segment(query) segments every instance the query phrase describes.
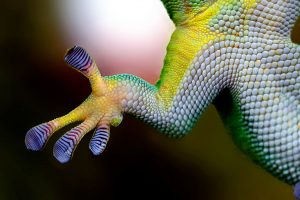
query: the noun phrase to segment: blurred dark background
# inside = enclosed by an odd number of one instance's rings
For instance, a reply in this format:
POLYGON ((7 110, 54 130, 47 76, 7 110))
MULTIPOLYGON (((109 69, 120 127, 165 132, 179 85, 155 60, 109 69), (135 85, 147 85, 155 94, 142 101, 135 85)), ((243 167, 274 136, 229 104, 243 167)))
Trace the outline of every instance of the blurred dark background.
MULTIPOLYGON (((252 162, 236 148, 224 127, 214 107, 210 106, 201 118, 191 133, 182 139, 178 140, 169 139, 127 115, 120 126, 111 130, 112 134, 106 150, 101 156, 95 157, 88 151, 88 143, 92 133, 87 135, 79 145, 71 162, 63 165, 57 162, 52 155, 52 147, 55 142, 68 128, 63 129, 53 136, 44 151, 36 153, 27 151, 24 144, 24 137, 28 129, 35 125, 52 119, 68 112, 82 102, 90 92, 88 81, 80 74, 65 65, 63 58, 65 50, 73 45, 61 28, 54 1, 26 1, 7 1, 1 2, 0 27, 1 61, 0 68, 0 138, 0 199, 163 199, 246 200, 254 199, 259 200, 270 199, 274 200, 293 199, 292 188, 273 177, 252 162)), ((116 71, 104 70, 111 67, 108 61, 101 62, 100 57, 98 63, 105 75, 111 74, 116 71)), ((293 33, 293 41, 300 43, 300 26, 298 22, 293 33)), ((158 77, 150 77, 140 75, 150 81, 158 77)))

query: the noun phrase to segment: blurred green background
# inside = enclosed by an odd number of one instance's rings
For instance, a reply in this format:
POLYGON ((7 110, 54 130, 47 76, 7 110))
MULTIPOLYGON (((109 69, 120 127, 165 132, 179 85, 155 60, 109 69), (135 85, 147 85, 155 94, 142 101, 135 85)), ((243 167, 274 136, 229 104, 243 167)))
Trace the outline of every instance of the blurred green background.
MULTIPOLYGON (((0 106, 1 110, 0 115, 0 199, 182 199, 227 200, 264 200, 268 199, 277 200, 293 200, 291 187, 279 181, 254 164, 236 148, 224 127, 214 107, 210 106, 200 119, 192 133, 179 140, 169 139, 142 123, 128 116, 118 128, 113 128, 110 140, 106 151, 99 157, 93 157, 87 148, 91 133, 86 136, 80 144, 71 162, 64 165, 58 163, 52 156, 52 148, 54 143, 67 129, 62 130, 53 136, 44 151, 36 153, 27 151, 24 144, 24 136, 28 129, 35 125, 66 113, 82 102, 90 92, 88 82, 82 75, 67 67, 62 58, 66 49, 70 47, 58 25, 55 8, 52 1, 31 1, 2 1, 0 40, 1 47, 0 88, 1 93, 0 106)), ((294 42, 300 43, 300 23, 294 28, 293 37, 294 42)))

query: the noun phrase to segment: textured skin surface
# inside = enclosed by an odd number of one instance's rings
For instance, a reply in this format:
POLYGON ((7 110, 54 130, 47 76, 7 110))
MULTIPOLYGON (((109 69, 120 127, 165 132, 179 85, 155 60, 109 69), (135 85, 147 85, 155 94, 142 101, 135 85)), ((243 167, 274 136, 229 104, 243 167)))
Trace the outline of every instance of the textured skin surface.
POLYGON ((273 175, 290 184, 295 184, 300 181, 300 78, 300 46, 292 43, 290 39, 291 30, 300 12, 300 0, 229 0, 207 1, 163 0, 170 16, 176 24, 176 29, 171 38, 160 79, 156 85, 152 85, 137 77, 130 75, 116 75, 102 78, 92 58, 81 47, 75 47, 68 52, 66 58, 68 64, 80 71, 91 80, 92 94, 84 103, 67 115, 31 129, 26 136, 26 144, 29 149, 40 150, 53 132, 74 121, 85 121, 67 133, 54 145, 54 156, 61 162, 69 161, 77 144, 86 133, 97 126, 90 148, 95 155, 100 154, 104 149, 109 136, 109 125, 117 126, 122 120, 122 113, 131 114, 156 128, 161 132, 169 136, 177 138, 182 136, 192 129, 197 120, 207 107, 214 101, 226 125, 231 128, 233 138, 242 150, 273 175))

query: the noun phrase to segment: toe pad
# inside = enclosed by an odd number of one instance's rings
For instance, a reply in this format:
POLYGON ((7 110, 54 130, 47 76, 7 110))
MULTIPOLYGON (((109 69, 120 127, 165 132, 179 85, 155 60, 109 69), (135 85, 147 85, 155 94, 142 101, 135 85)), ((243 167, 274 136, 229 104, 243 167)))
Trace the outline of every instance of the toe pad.
POLYGON ((31 150, 36 151, 41 150, 48 139, 53 131, 53 129, 51 125, 51 123, 45 123, 40 125, 39 125, 32 128, 27 132, 25 139, 25 143, 27 148, 31 150))
POLYGON ((86 51, 86 50, 81 47, 77 46, 75 46, 69 50, 65 56, 65 61, 71 66, 75 68, 84 73, 86 73, 92 64, 93 62, 92 58, 89 55, 86 51))

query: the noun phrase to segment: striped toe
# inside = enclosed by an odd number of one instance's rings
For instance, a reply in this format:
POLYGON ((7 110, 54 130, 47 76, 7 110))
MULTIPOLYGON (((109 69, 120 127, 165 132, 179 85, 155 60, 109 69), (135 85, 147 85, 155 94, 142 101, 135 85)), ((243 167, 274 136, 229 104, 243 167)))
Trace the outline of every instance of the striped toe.
POLYGON ((65 56, 65 61, 71 66, 85 73, 88 71, 91 66, 93 62, 93 60, 86 51, 86 50, 81 47, 77 46, 75 46, 69 50, 65 56))
POLYGON ((52 127, 51 123, 45 123, 40 125, 39 125, 32 128, 27 132, 25 139, 25 144, 27 148, 27 149, 35 151, 41 150, 51 135, 53 131, 53 127, 52 127))
POLYGON ((53 154, 56 159, 61 163, 65 163, 69 161, 71 159, 73 150, 74 148, 74 143, 72 139, 68 139, 68 138, 64 136, 59 140, 57 141, 54 147, 53 154))
POLYGON ((109 139, 109 126, 105 125, 102 125, 96 128, 94 135, 91 140, 90 143, 89 147, 91 151, 94 155, 99 155, 103 152, 106 147, 107 143, 109 139))
POLYGON ((72 129, 66 133, 58 140, 54 146, 53 150, 53 154, 54 156, 59 162, 64 163, 68 162, 71 158, 75 149, 84 135, 91 130, 94 126, 94 125, 87 121, 72 129))
POLYGON ((83 130, 84 131, 81 127, 75 127, 70 131, 65 134, 58 140, 54 146, 53 152, 54 156, 59 162, 64 163, 68 162, 71 159, 72 155, 73 152, 80 140, 83 134, 83 130))

